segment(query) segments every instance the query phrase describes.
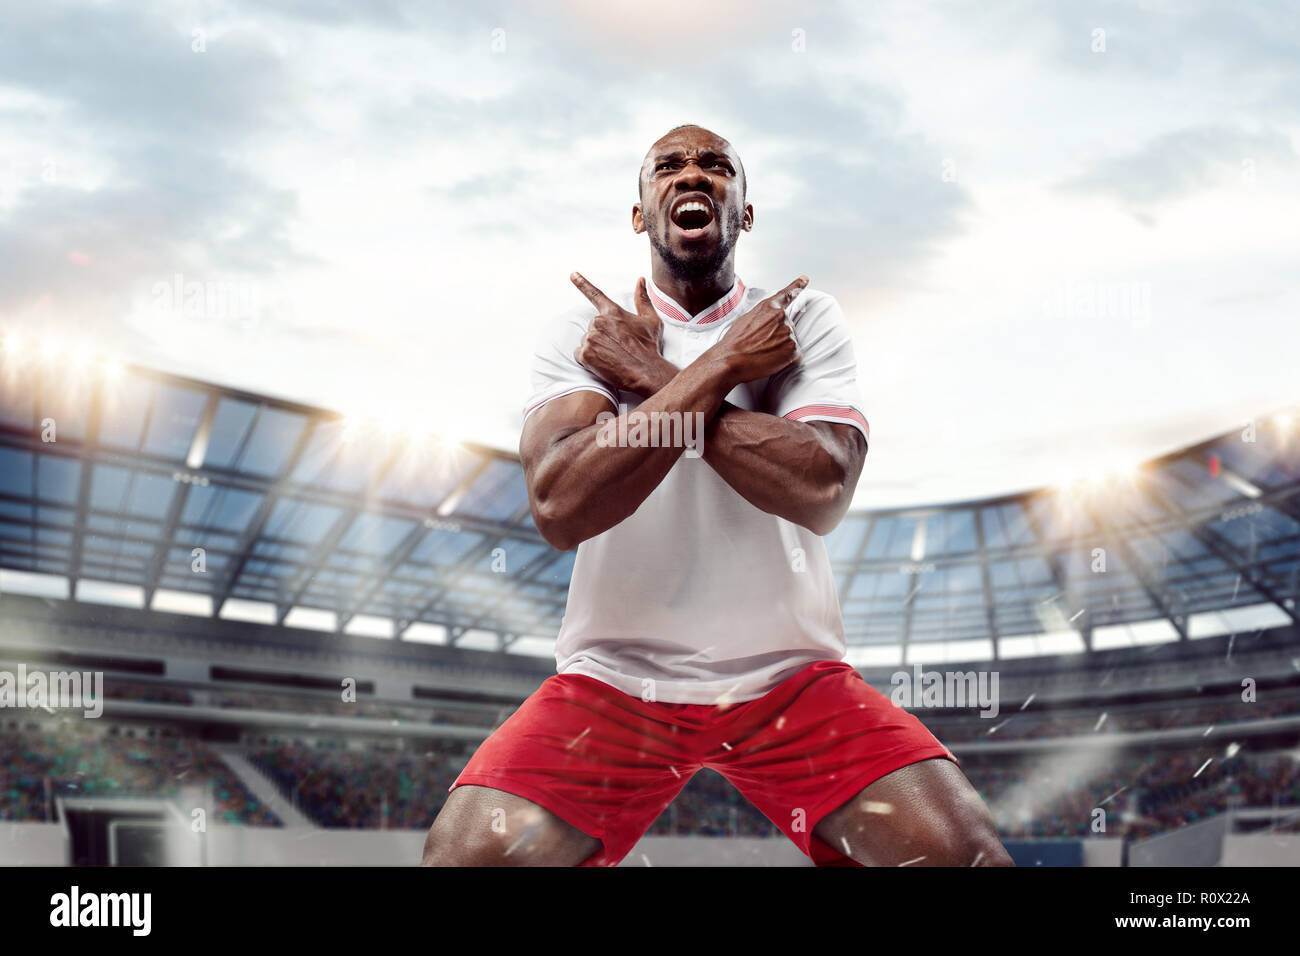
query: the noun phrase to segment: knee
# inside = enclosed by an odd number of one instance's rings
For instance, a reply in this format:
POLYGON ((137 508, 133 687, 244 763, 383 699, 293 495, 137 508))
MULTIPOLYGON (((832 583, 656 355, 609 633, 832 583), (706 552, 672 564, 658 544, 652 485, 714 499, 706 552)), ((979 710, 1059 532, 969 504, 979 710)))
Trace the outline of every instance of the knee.
POLYGON ((436 819, 425 839, 420 865, 424 867, 453 867, 469 865, 469 861, 465 859, 463 842, 448 838, 445 827, 440 827, 436 819))
POLYGON ((965 813, 933 817, 926 826, 916 833, 904 852, 910 860, 925 866, 960 867, 1015 866, 1014 862, 1000 840, 994 822, 986 814, 965 813))
POLYGON ((993 825, 977 825, 965 827, 957 833, 949 835, 949 839, 939 841, 935 848, 937 865, 959 867, 1014 867, 1015 863, 1001 842, 993 825))
POLYGON ((444 843, 436 837, 436 823, 430 830, 425 839, 420 865, 424 867, 430 867, 452 865, 445 860, 444 843))
POLYGON ((969 847, 967 852, 971 860, 970 866, 993 867, 1014 867, 1016 864, 995 833, 980 841, 976 841, 974 847, 975 852, 971 855, 969 847))

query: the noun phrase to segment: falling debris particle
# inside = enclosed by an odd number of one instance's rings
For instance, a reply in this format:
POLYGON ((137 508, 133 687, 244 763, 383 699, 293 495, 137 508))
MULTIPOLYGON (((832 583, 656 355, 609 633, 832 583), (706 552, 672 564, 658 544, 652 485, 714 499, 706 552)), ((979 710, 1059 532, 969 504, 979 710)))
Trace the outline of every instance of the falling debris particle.
POLYGON ((1239 588, 1241 581, 1241 576, 1239 573, 1236 577, 1232 599, 1235 601, 1238 595, 1239 588))
POLYGON ((1108 716, 1108 712, 1103 712, 1100 716, 1094 728, 1094 732, 1099 731, 1105 722, 1108 716))
POLYGON ((1203 737, 1209 735, 1213 730, 1215 725, 1211 725, 1206 728, 1202 735, 1203 737))
POLYGON ((1068 623, 1072 623, 1086 612, 1086 608, 1081 609, 1068 619, 1068 623))
POLYGON ((926 856, 922 856, 899 864, 900 867, 905 866, 922 861, 922 860, 926 859, 926 856))
POLYGON ((1036 692, 1030 694, 1028 698, 1027 697, 1020 709, 1022 712, 1034 700, 1036 696, 1036 692))
POLYGON ((982 850, 977 853, 977 855, 971 866, 973 867, 977 866, 979 862, 983 855, 983 851, 982 850))
POLYGON ((1005 720, 991 728, 987 731, 987 735, 992 735, 1005 725, 1010 722, 1009 720, 1005 720))
POLYGON ((731 706, 734 702, 734 695, 736 691, 740 689, 742 682, 741 681, 724 691, 719 697, 715 699, 715 705, 723 708, 731 706))
POLYGON ((590 730, 590 726, 589 726, 583 730, 581 734, 566 746, 566 750, 570 749, 580 741, 590 730))
POLYGON ((1239 752, 1241 748, 1239 744, 1235 742, 1231 742, 1226 749, 1226 758, 1232 758, 1239 752))
POLYGON ((1212 762, 1213 758, 1208 758, 1201 766, 1196 772, 1193 776, 1195 780, 1195 778, 1200 776, 1200 775, 1209 765, 1212 762))
POLYGON ((504 854, 505 856, 509 857, 516 849, 525 838, 525 835, 522 835, 512 843, 506 850, 504 854))
POLYGON ((785 724, 787 719, 785 716, 782 716, 777 719, 775 727, 778 730, 782 729, 785 724))
POLYGON ((653 865, 647 856, 642 852, 641 857, 647 867, 652 867, 653 865))
POLYGON ((1099 806, 1104 806, 1121 793, 1122 793, 1129 788, 1125 786, 1114 792, 1099 803, 1099 806))
POLYGON ((724 742, 720 745, 726 750, 731 752, 732 748, 728 743, 724 742))
POLYGON ((676 770, 674 766, 670 766, 670 770, 674 775, 675 777, 680 779, 680 774, 676 770))
POLYGON ((893 811, 893 805, 889 803, 880 801, 865 801, 863 804, 863 810, 868 813, 874 813, 884 815, 890 815, 893 811))
POLYGON ((846 837, 841 836, 841 840, 844 847, 845 856, 851 856, 851 849, 846 837))

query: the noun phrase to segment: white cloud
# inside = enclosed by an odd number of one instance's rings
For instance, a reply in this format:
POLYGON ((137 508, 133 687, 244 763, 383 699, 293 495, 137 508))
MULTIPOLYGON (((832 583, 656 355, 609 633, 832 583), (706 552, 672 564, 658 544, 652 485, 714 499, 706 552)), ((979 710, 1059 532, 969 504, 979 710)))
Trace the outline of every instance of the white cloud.
POLYGON ((749 284, 771 286, 802 270, 841 301, 853 326, 874 440, 857 503, 878 506, 966 498, 1035 486, 1076 467, 1167 452, 1294 399, 1292 348, 1299 210, 1293 89, 1300 67, 1280 51, 1267 8, 1024 5, 993 12, 944 3, 806 9, 783 3, 660 6, 651 18, 589 0, 571 0, 563 18, 519 3, 491 11, 388 3, 223 5, 204 14, 170 5, 28 7, 0 35, 0 285, 6 325, 75 328, 131 359, 211 380, 347 410, 396 408, 503 448, 515 449, 534 329, 577 300, 565 277, 576 267, 611 291, 647 272, 647 246, 628 226, 642 152, 667 126, 700 121, 733 140, 746 162, 758 228, 741 241, 737 269, 749 284), (252 283, 272 305, 252 323, 176 318, 150 308, 149 290, 178 273, 201 283, 252 283), (1086 291, 1137 294, 1148 312, 1099 315, 1050 304, 1086 291), (1108 29, 1105 54, 1088 47, 1095 26, 1108 29), (53 183, 38 175, 48 155, 62 167, 53 183), (194 27, 207 30, 206 53, 190 50, 194 27), (805 52, 792 51, 792 31, 804 31, 805 52))

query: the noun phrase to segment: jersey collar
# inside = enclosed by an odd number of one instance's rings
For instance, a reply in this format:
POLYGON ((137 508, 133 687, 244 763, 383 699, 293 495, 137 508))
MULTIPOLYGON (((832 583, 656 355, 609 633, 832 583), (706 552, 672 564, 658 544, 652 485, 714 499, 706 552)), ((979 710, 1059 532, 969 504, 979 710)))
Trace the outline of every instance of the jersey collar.
POLYGON ((647 278, 647 291, 651 302, 661 317, 677 325, 697 327, 716 324, 732 315, 738 308, 744 296, 745 286, 737 275, 730 291, 720 299, 693 317, 656 286, 651 279, 647 278))

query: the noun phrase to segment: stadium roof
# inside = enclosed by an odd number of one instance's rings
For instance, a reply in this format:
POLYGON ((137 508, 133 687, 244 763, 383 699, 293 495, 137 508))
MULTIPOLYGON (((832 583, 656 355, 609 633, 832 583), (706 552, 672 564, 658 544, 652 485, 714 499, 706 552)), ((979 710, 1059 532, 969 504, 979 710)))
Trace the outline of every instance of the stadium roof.
MULTIPOLYGON (((520 463, 504 453, 390 428, 383 421, 347 419, 331 412, 134 367, 5 359, 0 405, 0 588, 181 612, 420 640, 434 624, 449 644, 488 631, 498 647, 554 636, 561 622, 574 555, 549 548, 532 523, 520 463)), ((1022 656, 1173 641, 1296 623, 1300 553, 1300 432, 1281 414, 1122 474, 1075 486, 952 505, 851 514, 827 539, 854 664, 865 665, 1022 656)))

